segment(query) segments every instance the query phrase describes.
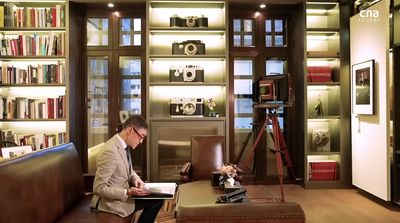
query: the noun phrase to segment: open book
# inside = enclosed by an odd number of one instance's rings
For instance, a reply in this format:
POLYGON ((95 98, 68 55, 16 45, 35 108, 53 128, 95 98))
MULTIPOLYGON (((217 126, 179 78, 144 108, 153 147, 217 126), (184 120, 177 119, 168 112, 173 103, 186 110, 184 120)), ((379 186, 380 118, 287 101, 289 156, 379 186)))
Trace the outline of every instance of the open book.
POLYGON ((152 194, 144 196, 132 196, 132 198, 137 199, 170 199, 174 198, 175 193, 177 184, 175 183, 145 183, 144 190, 148 191, 152 194))

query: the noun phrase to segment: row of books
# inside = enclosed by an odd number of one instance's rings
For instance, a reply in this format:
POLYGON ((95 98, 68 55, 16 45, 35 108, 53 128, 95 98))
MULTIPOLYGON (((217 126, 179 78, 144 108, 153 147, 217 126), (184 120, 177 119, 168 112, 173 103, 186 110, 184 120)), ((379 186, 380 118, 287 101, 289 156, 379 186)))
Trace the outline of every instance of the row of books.
POLYGON ((12 65, 5 63, 4 62, 0 68, 1 77, 0 75, 0 83, 3 84, 45 84, 49 83, 56 84, 60 84, 65 83, 65 64, 62 63, 58 64, 47 64, 29 65, 25 68, 18 68, 12 65))
POLYGON ((57 5, 50 7, 18 7, 12 3, 4 3, 4 6, 0 6, 0 27, 36 28, 55 27, 65 27, 65 7, 62 5, 57 5))
POLYGON ((18 35, 18 38, 2 38, 0 46, 0 55, 5 56, 55 56, 64 55, 64 46, 65 38, 64 33, 58 33, 50 32, 50 35, 39 35, 35 34, 31 35, 18 35))
POLYGON ((314 181, 337 180, 338 178, 338 162, 337 162, 333 160, 323 160, 319 161, 313 161, 309 163, 310 170, 309 173, 309 181, 314 181))
POLYGON ((52 133, 29 134, 25 133, 15 133, 14 131, 10 130, 0 130, 0 140, 3 141, 9 141, 14 142, 18 145, 20 146, 27 145, 31 145, 33 150, 36 150, 50 147, 61 144, 66 143, 66 132, 52 133))
POLYGON ((332 68, 328 66, 307 66, 307 81, 310 82, 332 82, 332 68))
POLYGON ((4 97, 0 96, 3 100, 0 100, 0 119, 61 119, 66 118, 66 114, 65 110, 66 106, 66 101, 65 94, 57 98, 37 99, 29 99, 25 97, 19 97, 15 98, 11 97, 4 97))

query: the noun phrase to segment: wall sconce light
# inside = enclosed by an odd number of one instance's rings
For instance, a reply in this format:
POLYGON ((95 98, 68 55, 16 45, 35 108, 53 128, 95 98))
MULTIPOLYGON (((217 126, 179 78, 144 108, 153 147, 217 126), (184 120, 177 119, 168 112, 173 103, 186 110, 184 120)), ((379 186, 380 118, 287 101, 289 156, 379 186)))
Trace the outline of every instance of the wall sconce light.
POLYGON ((260 12, 256 11, 255 13, 255 17, 258 17, 260 14, 260 12))

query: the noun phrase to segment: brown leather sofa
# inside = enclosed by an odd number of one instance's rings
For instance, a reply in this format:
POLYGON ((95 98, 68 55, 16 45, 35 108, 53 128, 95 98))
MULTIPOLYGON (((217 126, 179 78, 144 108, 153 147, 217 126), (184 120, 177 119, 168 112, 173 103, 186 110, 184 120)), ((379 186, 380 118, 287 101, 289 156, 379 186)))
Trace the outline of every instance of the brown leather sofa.
POLYGON ((131 222, 132 215, 124 219, 112 214, 97 212, 91 212, 89 207, 90 205, 91 196, 86 196, 84 179, 78 155, 73 143, 69 143, 51 148, 38 151, 15 158, 0 161, 0 222, 15 223, 53 223, 51 222, 74 223, 107 222, 120 223, 131 222))

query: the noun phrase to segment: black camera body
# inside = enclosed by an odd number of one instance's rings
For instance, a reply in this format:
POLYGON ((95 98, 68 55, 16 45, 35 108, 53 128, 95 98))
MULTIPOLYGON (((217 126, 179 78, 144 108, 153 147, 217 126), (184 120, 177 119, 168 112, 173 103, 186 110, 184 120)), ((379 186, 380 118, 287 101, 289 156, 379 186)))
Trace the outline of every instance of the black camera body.
POLYGON ((175 66, 171 67, 169 72, 170 82, 204 82, 204 70, 202 67, 194 65, 187 65, 185 66, 175 66))
POLYGON ((172 44, 172 54, 175 55, 204 55, 205 53, 205 44, 203 43, 199 40, 186 40, 186 41, 175 43, 172 44))
POLYGON ((253 101, 256 102, 263 103, 261 102, 275 101, 288 102, 290 97, 290 87, 289 74, 273 74, 265 76, 253 84, 253 101))
POLYGON ((243 202, 243 201, 246 197, 247 190, 246 189, 242 187, 232 192, 226 194, 222 194, 219 198, 218 196, 216 203, 236 203, 243 202))
POLYGON ((203 99, 201 98, 175 98, 170 100, 170 115, 173 116, 200 116, 202 117, 204 113, 204 106, 203 99))
POLYGON ((203 16, 198 17, 196 16, 188 16, 184 18, 179 17, 175 15, 171 17, 170 18, 170 27, 190 27, 188 28, 195 27, 208 27, 208 18, 203 16))

